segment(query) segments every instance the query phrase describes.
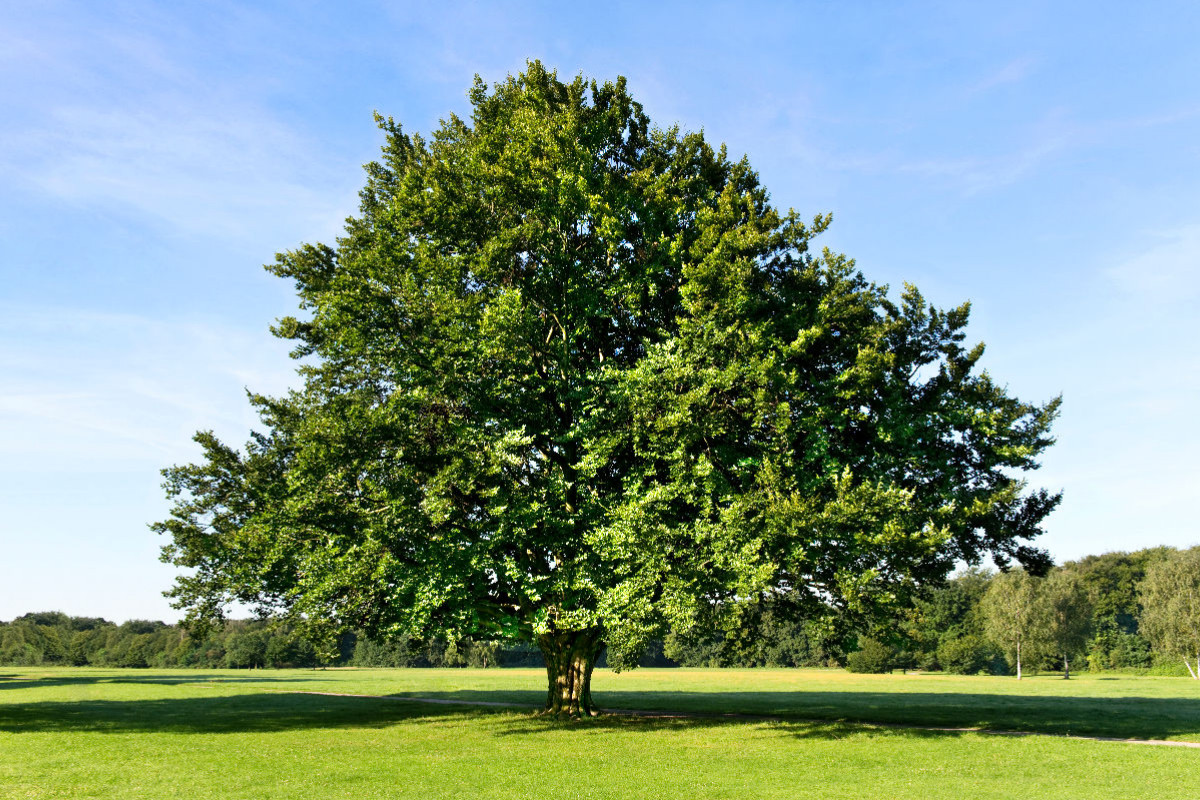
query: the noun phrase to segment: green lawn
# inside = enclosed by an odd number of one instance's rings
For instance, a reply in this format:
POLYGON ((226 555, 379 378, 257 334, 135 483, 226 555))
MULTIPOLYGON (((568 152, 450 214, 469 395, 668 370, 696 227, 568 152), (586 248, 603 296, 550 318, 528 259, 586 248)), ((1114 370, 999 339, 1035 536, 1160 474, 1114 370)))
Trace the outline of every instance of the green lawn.
MULTIPOLYGON (((539 702, 544 676, 536 670, 139 671, 0 668, 0 797, 368 798, 373 797, 819 798, 1195 797, 1200 789, 1200 750, 1059 739, 893 729, 832 722, 609 718, 579 723, 548 722, 519 711, 423 705, 396 701, 295 694, 295 690, 408 695, 500 702, 539 702)), ((1200 686, 1186 679, 1082 677, 1067 683, 1047 676, 1024 680, 917 675, 859 676, 816 670, 642 670, 616 675, 598 672, 594 690, 602 706, 750 713, 1009 728, 1200 740, 1200 686)))

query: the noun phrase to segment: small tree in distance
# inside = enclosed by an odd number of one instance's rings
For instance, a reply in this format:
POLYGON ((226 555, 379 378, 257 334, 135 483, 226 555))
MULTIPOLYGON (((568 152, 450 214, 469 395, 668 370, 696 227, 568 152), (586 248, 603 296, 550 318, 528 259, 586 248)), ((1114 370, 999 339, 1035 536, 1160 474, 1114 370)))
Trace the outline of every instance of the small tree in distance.
POLYGON ((1163 559, 1153 562, 1147 569, 1145 578, 1138 586, 1142 608, 1141 631, 1158 652, 1182 658, 1192 678, 1200 680, 1200 546, 1185 551, 1172 553, 1163 559))
POLYGON ((1040 580, 1023 570, 1014 569, 993 578, 980 604, 987 636, 1004 652, 1010 663, 1015 667, 1017 680, 1022 679, 1022 662, 1036 656, 1043 641, 1041 637, 1042 629, 1037 618, 1038 612, 1038 584, 1040 580))
POLYGON ((1087 593, 1077 574, 1057 568, 1036 586, 1034 622, 1038 630, 1038 638, 1044 642, 1049 651, 1063 658, 1063 679, 1070 679, 1070 658, 1084 651, 1088 641, 1092 616, 1092 606, 1087 593))
POLYGON ((163 559, 187 570, 170 594, 195 625, 219 617, 230 602, 250 603, 330 641, 347 628, 381 636, 513 638, 537 643, 548 667, 547 712, 575 716, 593 713, 590 674, 603 646, 615 667, 632 666, 651 639, 756 601, 827 627, 868 628, 908 606, 921 586, 941 581, 958 560, 1047 567, 1047 554, 1028 545, 1060 497, 1027 487, 1020 475, 1037 467, 1059 405, 1021 403, 978 367, 983 346, 964 346, 969 307, 936 310, 910 285, 895 299, 841 255, 811 245, 831 220, 777 210, 746 159, 732 160, 698 134, 654 127, 624 83, 565 82, 533 61, 525 73, 470 90, 470 118, 449 117, 428 141, 380 118, 386 140, 381 161, 368 165, 360 210, 334 245, 307 245, 279 255, 271 271, 295 282, 303 315, 280 320, 274 332, 294 342, 304 386, 282 398, 252 397, 264 425, 241 452, 201 432, 202 462, 165 471, 172 516, 154 528, 170 537, 163 559))

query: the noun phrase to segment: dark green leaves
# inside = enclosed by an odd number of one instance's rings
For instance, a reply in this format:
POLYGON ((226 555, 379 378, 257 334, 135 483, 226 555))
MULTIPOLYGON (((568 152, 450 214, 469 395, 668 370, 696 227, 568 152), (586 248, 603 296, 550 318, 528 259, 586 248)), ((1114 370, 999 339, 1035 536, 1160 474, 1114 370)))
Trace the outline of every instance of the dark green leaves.
POLYGON ((210 616, 231 599, 252 599, 301 620, 387 633, 520 635, 601 628, 618 663, 669 622, 680 630, 720 607, 781 593, 803 614, 863 619, 893 612, 960 558, 973 562, 987 553, 1034 564, 1043 556, 1025 545, 1058 497, 1024 492, 1019 473, 1035 467, 1058 405, 1024 405, 976 369, 983 350, 963 348, 968 308, 933 310, 911 286, 895 303, 842 255, 810 252, 809 241, 830 223, 776 210, 747 161, 732 162, 697 134, 654 128, 623 83, 563 82, 538 63, 494 87, 475 83, 469 120, 450 117, 428 140, 405 134, 392 119, 376 118, 386 138, 381 160, 368 165, 360 210, 335 246, 307 245, 279 256, 271 271, 295 281, 302 315, 278 321, 274 333, 295 341, 304 387, 286 398, 258 401, 267 431, 242 454, 205 439, 205 464, 168 470, 169 488, 179 499, 172 520, 157 527, 174 538, 163 557, 197 571, 181 579, 174 597, 197 616, 210 616))

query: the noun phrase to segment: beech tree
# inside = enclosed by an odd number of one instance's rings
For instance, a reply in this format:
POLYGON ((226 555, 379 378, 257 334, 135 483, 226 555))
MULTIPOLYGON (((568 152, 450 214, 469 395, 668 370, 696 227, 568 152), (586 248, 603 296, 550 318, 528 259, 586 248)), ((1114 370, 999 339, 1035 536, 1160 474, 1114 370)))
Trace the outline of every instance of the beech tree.
POLYGON ((960 560, 975 564, 983 556, 1045 569, 1047 556, 1029 543, 1060 498, 1044 490, 1029 491, 1021 477, 1048 445, 1059 403, 1020 402, 978 367, 983 345, 964 346, 969 305, 939 311, 909 285, 895 300, 841 255, 809 246, 831 221, 777 210, 746 159, 734 160, 699 134, 654 127, 623 82, 564 81, 534 62, 493 88, 476 79, 468 120, 451 114, 429 139, 407 134, 392 118, 376 118, 386 138, 381 159, 369 165, 359 211, 334 245, 311 244, 280 254, 269 270, 295 282, 302 314, 277 321, 274 334, 294 341, 303 386, 283 397, 251 396, 264 425, 240 451, 202 432, 200 462, 164 470, 174 510, 156 529, 172 538, 162 557, 186 570, 169 594, 194 624, 219 617, 230 602, 250 603, 329 637, 350 626, 377 636, 463 635, 533 640, 546 656, 549 713, 594 714, 589 678, 604 646, 614 667, 631 666, 651 638, 768 598, 807 619, 856 625, 887 618, 960 560))
POLYGON ((1138 586, 1142 610, 1140 630, 1158 652, 1181 658, 1193 679, 1200 679, 1200 546, 1188 550, 1173 552, 1148 565, 1144 579, 1138 586))

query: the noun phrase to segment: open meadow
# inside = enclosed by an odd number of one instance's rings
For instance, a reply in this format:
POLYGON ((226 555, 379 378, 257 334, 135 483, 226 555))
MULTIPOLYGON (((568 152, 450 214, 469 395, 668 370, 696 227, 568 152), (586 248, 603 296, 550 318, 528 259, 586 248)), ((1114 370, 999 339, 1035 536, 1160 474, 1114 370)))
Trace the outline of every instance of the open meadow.
POLYGON ((536 718, 527 709, 412 702, 396 697, 537 705, 545 698, 543 670, 335 670, 219 671, 58 669, 0 668, 0 797, 371 798, 375 797, 752 798, 1195 797, 1200 787, 1200 749, 1062 738, 887 727, 868 723, 952 726, 1200 742, 1200 687, 1188 679, 1082 676, 1069 682, 1047 675, 1023 679, 915 674, 867 676, 820 670, 640 670, 619 674, 598 670, 593 689, 602 708, 684 711, 711 716, 656 718, 616 715, 575 723, 536 718), (391 700, 300 692, 391 695, 391 700), (777 716, 781 719, 721 718, 729 713, 777 716))

